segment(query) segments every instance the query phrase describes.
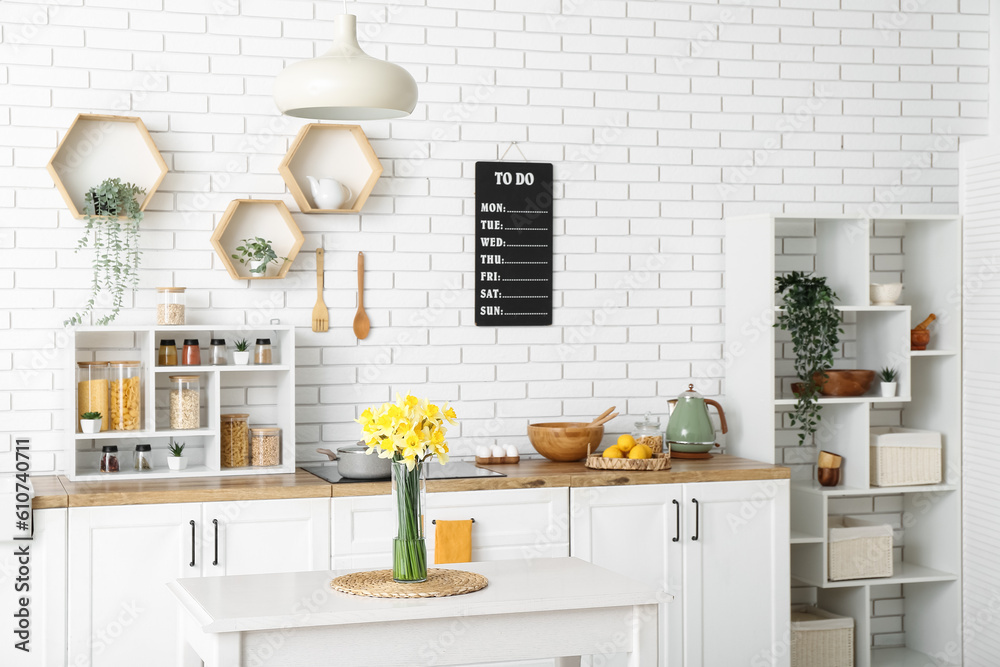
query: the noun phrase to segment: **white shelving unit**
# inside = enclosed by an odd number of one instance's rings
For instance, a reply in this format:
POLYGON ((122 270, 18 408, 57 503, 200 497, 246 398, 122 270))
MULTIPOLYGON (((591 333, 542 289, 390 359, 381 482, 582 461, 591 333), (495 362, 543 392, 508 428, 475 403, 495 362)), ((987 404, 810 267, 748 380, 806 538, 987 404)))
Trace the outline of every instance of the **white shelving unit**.
POLYGON ((870 395, 854 398, 821 398, 822 418, 814 446, 844 456, 843 479, 839 487, 825 488, 802 476, 802 466, 793 475, 791 503, 791 566, 794 586, 814 587, 818 606, 856 619, 856 667, 903 667, 962 663, 960 654, 944 664, 928 657, 962 644, 961 543, 961 283, 961 219, 956 216, 833 217, 815 218, 757 215, 726 220, 726 372, 725 389, 729 434, 726 446, 730 454, 775 463, 802 463, 801 454, 794 450, 791 462, 783 459, 791 432, 778 430, 784 415, 796 401, 788 386, 796 379, 789 360, 791 344, 783 342, 773 324, 780 307, 773 289, 776 275, 797 269, 822 275, 839 296, 845 324, 844 355, 833 367, 868 369, 896 366, 899 372, 897 397, 879 397, 877 380, 870 395), (827 536, 833 498, 899 495, 902 500, 902 531, 897 531, 896 552, 901 553, 891 578, 830 582, 827 577, 827 536), (945 480, 939 485, 883 488, 870 486, 869 430, 897 417, 900 425, 943 433, 945 480), (902 586, 905 647, 871 647, 872 588, 889 584, 902 586), (898 306, 870 306, 870 282, 899 282, 905 287, 898 306), (909 351, 909 329, 932 312, 938 315, 928 351, 909 351))
POLYGON ((67 476, 73 481, 114 480, 209 476, 226 476, 293 472, 295 468, 295 360, 294 327, 287 325, 183 325, 138 327, 79 327, 69 332, 69 345, 74 352, 65 374, 67 453, 67 476), (132 431, 106 431, 96 434, 81 434, 77 418, 76 362, 128 360, 141 362, 141 429, 132 431), (281 428, 282 448, 282 465, 270 467, 221 468, 220 414, 248 413, 251 426, 277 426, 281 428), (202 346, 202 362, 209 360, 208 344, 211 338, 225 338, 229 347, 238 339, 271 338, 273 364, 238 366, 232 365, 231 353, 226 366, 178 366, 162 367, 156 365, 159 340, 175 339, 179 351, 185 338, 197 338, 202 346), (200 376, 201 402, 200 428, 187 430, 170 429, 169 424, 169 375, 196 375, 200 376), (172 438, 184 442, 188 465, 184 471, 169 471, 166 462, 168 441, 172 438), (132 452, 138 443, 152 444, 154 470, 146 472, 133 472, 132 452), (99 473, 99 463, 102 445, 119 445, 120 473, 99 473))

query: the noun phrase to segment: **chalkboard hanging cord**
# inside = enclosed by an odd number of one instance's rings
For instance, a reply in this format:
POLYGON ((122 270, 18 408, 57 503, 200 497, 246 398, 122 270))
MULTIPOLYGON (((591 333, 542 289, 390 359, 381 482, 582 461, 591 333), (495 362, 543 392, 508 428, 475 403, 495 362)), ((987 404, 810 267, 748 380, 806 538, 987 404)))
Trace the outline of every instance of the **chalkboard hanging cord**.
POLYGON ((521 154, 523 161, 527 162, 528 160, 526 156, 520 148, 517 141, 513 141, 509 143, 509 144, 501 156, 500 155, 499 161, 504 161, 505 157, 511 148, 516 148, 517 152, 521 154))

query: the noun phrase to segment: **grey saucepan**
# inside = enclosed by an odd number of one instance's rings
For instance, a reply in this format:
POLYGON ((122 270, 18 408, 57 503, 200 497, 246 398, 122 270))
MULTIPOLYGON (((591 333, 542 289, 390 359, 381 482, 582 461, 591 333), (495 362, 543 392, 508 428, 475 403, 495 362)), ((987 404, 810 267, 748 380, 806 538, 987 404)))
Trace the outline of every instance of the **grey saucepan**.
POLYGON ((338 471, 344 478, 359 479, 389 479, 391 475, 391 460, 380 458, 375 454, 367 454, 367 447, 360 441, 358 444, 339 447, 335 453, 327 449, 316 449, 317 452, 327 455, 331 461, 338 461, 338 471))

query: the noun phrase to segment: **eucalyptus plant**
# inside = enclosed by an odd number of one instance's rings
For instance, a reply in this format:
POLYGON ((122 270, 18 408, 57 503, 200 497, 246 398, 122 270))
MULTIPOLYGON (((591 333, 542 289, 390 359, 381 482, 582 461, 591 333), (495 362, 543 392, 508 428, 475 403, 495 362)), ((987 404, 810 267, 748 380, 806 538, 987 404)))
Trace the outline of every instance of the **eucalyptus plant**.
POLYGON ((819 387, 812 377, 819 372, 826 379, 826 371, 832 367, 842 332, 840 314, 836 309, 837 294, 826 283, 826 278, 796 271, 776 278, 776 293, 783 295, 784 307, 777 315, 775 327, 790 332, 795 356, 795 372, 804 386, 797 396, 797 401, 791 416, 791 425, 799 427, 799 445, 803 444, 807 438, 815 434, 821 417, 820 413, 822 406, 817 402, 819 387))
POLYGON ((111 312, 96 320, 96 324, 106 325, 115 320, 123 304, 126 292, 134 292, 138 285, 138 272, 141 255, 139 248, 139 224, 144 216, 140 208, 140 200, 145 194, 145 189, 131 183, 122 183, 119 178, 106 180, 86 193, 84 209, 86 222, 83 236, 79 239, 76 251, 89 247, 94 251, 92 266, 93 273, 90 288, 90 296, 83 309, 64 322, 64 326, 83 324, 86 316, 93 311, 99 293, 104 290, 110 293, 112 301, 111 312))

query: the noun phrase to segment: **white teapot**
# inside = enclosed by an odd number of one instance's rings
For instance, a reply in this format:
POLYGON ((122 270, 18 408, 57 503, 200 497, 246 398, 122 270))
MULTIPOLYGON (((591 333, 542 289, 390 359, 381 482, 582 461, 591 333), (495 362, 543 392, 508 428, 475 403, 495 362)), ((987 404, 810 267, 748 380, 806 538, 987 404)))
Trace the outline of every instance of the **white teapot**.
POLYGON ((335 179, 331 178, 322 178, 318 179, 312 176, 306 176, 310 184, 314 201, 318 209, 334 210, 342 208, 346 202, 350 200, 352 194, 349 188, 335 179))

